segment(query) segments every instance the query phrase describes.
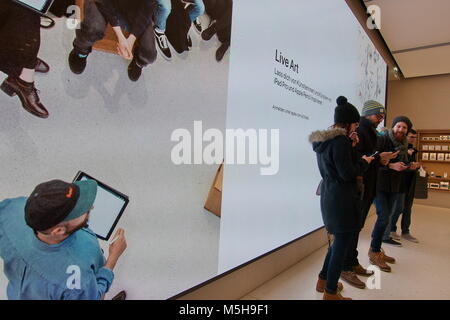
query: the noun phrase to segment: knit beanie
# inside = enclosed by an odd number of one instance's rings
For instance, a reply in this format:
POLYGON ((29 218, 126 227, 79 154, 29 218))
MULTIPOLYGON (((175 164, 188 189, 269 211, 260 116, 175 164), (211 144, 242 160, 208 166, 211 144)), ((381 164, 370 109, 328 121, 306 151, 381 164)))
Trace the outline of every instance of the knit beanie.
POLYGON ((363 107, 362 110, 361 116, 364 117, 372 115, 385 114, 385 108, 382 104, 378 102, 373 100, 370 100, 365 102, 363 107))
POLYGON ((348 103, 347 97, 341 96, 337 98, 337 102, 338 106, 335 108, 334 121, 336 123, 358 123, 360 120, 360 115, 358 111, 352 104, 348 103))
POLYGON ((404 122, 408 127, 408 134, 413 127, 413 125, 409 118, 405 116, 399 116, 395 118, 394 119, 392 124, 392 128, 399 122, 404 122))

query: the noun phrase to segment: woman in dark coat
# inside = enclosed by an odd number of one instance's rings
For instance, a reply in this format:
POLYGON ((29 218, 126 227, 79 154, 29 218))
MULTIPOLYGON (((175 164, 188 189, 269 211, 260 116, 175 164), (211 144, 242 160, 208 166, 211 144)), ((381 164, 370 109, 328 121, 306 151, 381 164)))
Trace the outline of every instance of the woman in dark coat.
POLYGON ((329 248, 317 285, 317 291, 324 292, 324 299, 338 300, 347 299, 341 296, 342 284, 338 283, 346 251, 349 246, 353 233, 358 232, 360 225, 360 213, 359 202, 361 197, 356 179, 368 168, 373 158, 365 156, 358 158, 355 148, 358 141, 356 130, 360 117, 359 113, 355 107, 349 103, 345 97, 339 97, 337 101, 338 105, 335 110, 334 120, 335 124, 328 130, 313 132, 310 136, 310 140, 317 155, 318 165, 323 181, 321 185, 321 211, 325 227, 328 232, 334 235, 333 245, 329 248))

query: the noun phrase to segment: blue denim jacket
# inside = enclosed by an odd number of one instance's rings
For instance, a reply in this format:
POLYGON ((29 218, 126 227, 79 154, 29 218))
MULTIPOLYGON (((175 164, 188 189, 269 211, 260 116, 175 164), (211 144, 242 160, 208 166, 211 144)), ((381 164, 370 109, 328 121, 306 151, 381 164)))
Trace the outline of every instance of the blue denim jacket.
POLYGON ((105 259, 95 234, 90 229, 82 229, 76 232, 57 245, 49 245, 39 240, 32 229, 25 223, 24 214, 24 209, 27 198, 8 199, 0 202, 0 256, 4 262, 4 272, 9 281, 7 289, 7 297, 12 300, 60 300, 65 299, 80 300, 89 300, 102 299, 104 295, 109 289, 114 277, 113 272, 104 267, 105 259))

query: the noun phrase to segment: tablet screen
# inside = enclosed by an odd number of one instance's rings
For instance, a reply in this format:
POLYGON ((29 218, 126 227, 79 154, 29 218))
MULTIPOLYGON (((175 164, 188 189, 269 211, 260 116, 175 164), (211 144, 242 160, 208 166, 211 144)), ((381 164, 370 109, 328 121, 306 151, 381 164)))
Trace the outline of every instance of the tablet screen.
POLYGON ((107 186, 99 181, 83 173, 79 173, 75 179, 77 181, 81 181, 89 179, 96 180, 98 183, 97 195, 93 206, 94 208, 90 211, 89 224, 89 228, 101 239, 108 241, 113 232, 115 227, 128 203, 128 198, 122 194, 107 186))
POLYGON ((19 3, 23 4, 36 10, 40 12, 45 13, 53 1, 54 0, 13 0, 19 3))

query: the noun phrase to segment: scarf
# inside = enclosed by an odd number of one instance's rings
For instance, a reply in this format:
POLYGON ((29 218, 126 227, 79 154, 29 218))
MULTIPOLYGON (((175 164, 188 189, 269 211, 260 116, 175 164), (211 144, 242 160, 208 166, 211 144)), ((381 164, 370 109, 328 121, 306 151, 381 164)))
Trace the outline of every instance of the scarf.
POLYGON ((408 143, 406 138, 402 141, 397 141, 394 136, 392 129, 388 130, 388 135, 394 146, 396 151, 400 151, 398 157, 397 156, 398 161, 406 163, 409 163, 408 158, 408 143))

